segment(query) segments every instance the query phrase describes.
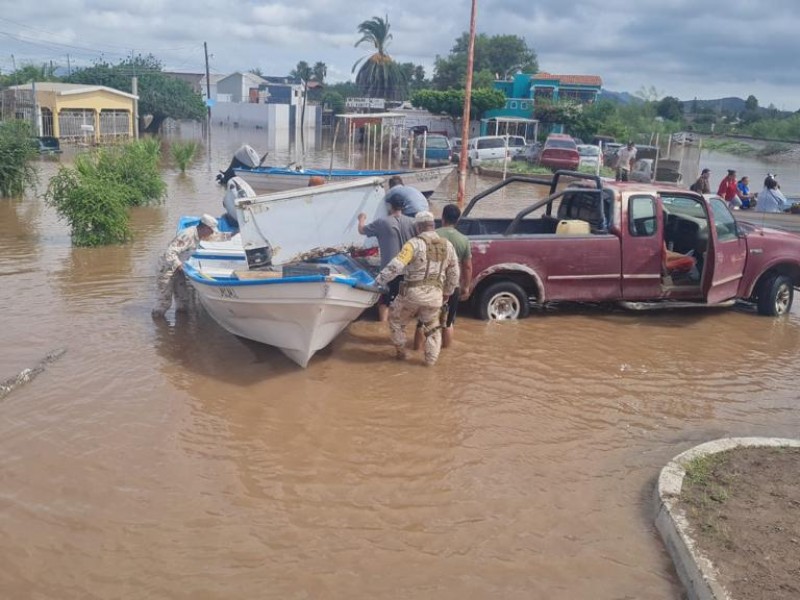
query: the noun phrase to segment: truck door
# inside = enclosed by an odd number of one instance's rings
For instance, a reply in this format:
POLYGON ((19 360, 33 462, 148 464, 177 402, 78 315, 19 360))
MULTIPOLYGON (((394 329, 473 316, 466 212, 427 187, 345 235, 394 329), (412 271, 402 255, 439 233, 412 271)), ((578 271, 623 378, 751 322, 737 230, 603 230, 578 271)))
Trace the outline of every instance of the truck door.
POLYGON ((725 202, 716 196, 709 201, 710 231, 710 241, 708 253, 708 263, 703 283, 703 292, 708 303, 718 303, 735 297, 743 274, 747 255, 747 242, 745 238, 739 236, 735 220, 725 202))
POLYGON ((653 194, 636 194, 629 197, 623 207, 627 206, 627 210, 623 211, 620 229, 622 240, 622 295, 625 300, 639 300, 660 298, 662 294, 661 281, 662 269, 663 217, 659 202, 653 194))

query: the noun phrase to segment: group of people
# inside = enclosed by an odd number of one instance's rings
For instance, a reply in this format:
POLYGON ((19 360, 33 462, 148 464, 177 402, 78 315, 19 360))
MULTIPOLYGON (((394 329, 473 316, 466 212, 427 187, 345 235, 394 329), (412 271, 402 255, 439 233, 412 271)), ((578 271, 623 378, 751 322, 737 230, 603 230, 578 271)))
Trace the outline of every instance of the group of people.
POLYGON ((395 176, 389 180, 390 189, 384 198, 391 213, 368 224, 364 212, 358 215, 360 233, 377 239, 381 258, 380 271, 375 281, 386 289, 379 302, 379 320, 388 321, 397 359, 405 359, 408 355, 406 330, 409 323, 416 321, 413 349, 424 349, 425 364, 432 365, 437 361, 442 346, 448 347, 452 341, 454 324, 459 300, 469 294, 472 272, 471 251, 468 239, 454 228, 462 213, 456 205, 449 204, 443 208, 441 227, 437 229, 426 199, 417 189, 403 185, 401 177, 395 176))
MULTIPOLYGON (((434 217, 423 194, 414 188, 404 185, 401 176, 393 176, 389 181, 390 188, 384 198, 390 213, 368 224, 365 213, 358 214, 358 233, 377 239, 380 253, 380 271, 375 280, 384 289, 378 307, 380 321, 388 321, 397 358, 407 358, 406 327, 412 320, 417 322, 413 346, 415 350, 424 349, 425 364, 434 365, 442 347, 450 346, 459 300, 469 294, 472 274, 471 250, 468 239, 454 228, 462 213, 454 203, 445 206, 442 215, 442 226, 436 230, 434 217)), ((196 225, 185 228, 173 239, 159 260, 157 301, 152 311, 153 318, 162 318, 175 300, 176 312, 185 312, 188 308, 189 292, 182 265, 195 251, 201 241, 212 239, 218 234, 219 223, 215 217, 204 213, 196 225)))
MULTIPOLYGON (((774 213, 785 212, 791 208, 791 204, 782 192, 776 176, 770 173, 765 178, 762 190, 757 194, 750 191, 749 177, 744 176, 737 180, 737 170, 729 169, 726 176, 720 183, 716 193, 725 200, 732 209, 740 209, 774 213)), ((710 169, 704 168, 699 177, 689 188, 693 191, 703 194, 711 194, 710 179, 710 169)))

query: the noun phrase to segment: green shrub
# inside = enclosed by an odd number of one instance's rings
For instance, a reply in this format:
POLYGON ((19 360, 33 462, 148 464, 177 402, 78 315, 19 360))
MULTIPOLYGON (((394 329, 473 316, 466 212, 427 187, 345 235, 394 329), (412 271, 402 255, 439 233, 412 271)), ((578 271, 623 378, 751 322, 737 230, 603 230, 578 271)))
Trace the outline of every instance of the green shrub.
POLYGON ((55 208, 61 217, 71 224, 73 242, 79 246, 93 246, 124 242, 130 238, 128 208, 147 204, 162 199, 166 186, 158 169, 160 145, 156 139, 134 141, 123 146, 104 148, 92 153, 78 156, 73 168, 61 167, 57 175, 51 179, 45 198, 46 202, 55 208))
POLYGON ((51 178, 45 197, 46 203, 55 208, 60 216, 69 222, 72 230, 73 244, 80 246, 94 246, 125 242, 130 236, 128 224, 129 219, 124 186, 114 182, 84 175, 81 168, 86 169, 90 161, 79 158, 76 168, 61 167, 56 175, 51 178))
POLYGON ((128 206, 140 206, 160 201, 166 192, 166 186, 159 171, 160 143, 156 138, 141 139, 121 146, 102 148, 95 153, 96 175, 106 180, 110 180, 123 185, 126 189, 126 202, 128 206))
POLYGON ((198 147, 198 143, 195 141, 176 141, 171 146, 171 151, 172 157, 182 173, 185 172, 188 165, 193 159, 198 147))
POLYGON ((0 122, 0 197, 22 196, 26 188, 35 185, 37 181, 37 171, 32 162, 38 155, 38 149, 31 135, 30 125, 26 122, 14 120, 15 121, 0 122))

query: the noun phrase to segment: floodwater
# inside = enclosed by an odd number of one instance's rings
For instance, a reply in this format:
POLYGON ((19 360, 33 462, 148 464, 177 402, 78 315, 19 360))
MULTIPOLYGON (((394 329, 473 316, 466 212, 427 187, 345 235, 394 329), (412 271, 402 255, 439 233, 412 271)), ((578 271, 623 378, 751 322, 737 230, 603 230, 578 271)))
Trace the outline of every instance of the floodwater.
MULTIPOLYGON (((520 322, 484 323, 465 315, 459 319, 456 340, 434 368, 393 361, 385 325, 359 320, 302 371, 276 350, 228 335, 198 307, 183 320, 153 323, 154 264, 182 213, 221 212, 221 190, 212 179, 246 135, 214 130, 214 152, 184 176, 167 167, 169 194, 163 205, 133 211, 134 242, 118 248, 71 249, 67 228, 40 199, 0 200, 0 298, 3 308, 0 381, 35 363, 54 348, 66 348, 66 354, 37 378, 0 402, 0 597, 14 599, 412 598, 417 599, 679 599, 682 593, 672 565, 653 526, 653 487, 660 468, 676 454, 700 442, 727 435, 800 436, 796 359, 800 345, 799 309, 782 319, 761 318, 744 309, 634 314, 606 307, 556 306, 520 322)), ((43 179, 58 165, 44 162, 43 179)))

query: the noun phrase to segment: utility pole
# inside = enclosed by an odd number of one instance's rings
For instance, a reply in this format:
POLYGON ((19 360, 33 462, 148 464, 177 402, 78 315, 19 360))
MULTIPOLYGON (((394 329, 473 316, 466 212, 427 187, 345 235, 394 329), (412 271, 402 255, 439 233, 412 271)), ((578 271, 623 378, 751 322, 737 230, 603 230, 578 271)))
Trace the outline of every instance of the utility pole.
POLYGON ((71 55, 67 54, 68 72, 68 76, 71 76, 71 69, 70 56, 71 55))
POLYGON ((469 136, 471 97, 474 62, 474 51, 476 28, 477 0, 472 0, 471 9, 470 30, 468 47, 466 81, 462 122, 462 149, 459 156, 457 203, 459 208, 463 208, 466 184, 468 159, 467 161, 467 151, 469 136))
POLYGON ((134 100, 133 128, 134 139, 139 139, 139 125, 138 102, 138 78, 134 76, 132 79, 132 94, 137 97, 134 100))
POLYGON ((204 42, 205 63, 206 77, 206 88, 207 96, 206 100, 207 108, 207 116, 208 124, 210 125, 211 118, 210 91, 210 77, 209 62, 208 55, 207 42, 204 42))

